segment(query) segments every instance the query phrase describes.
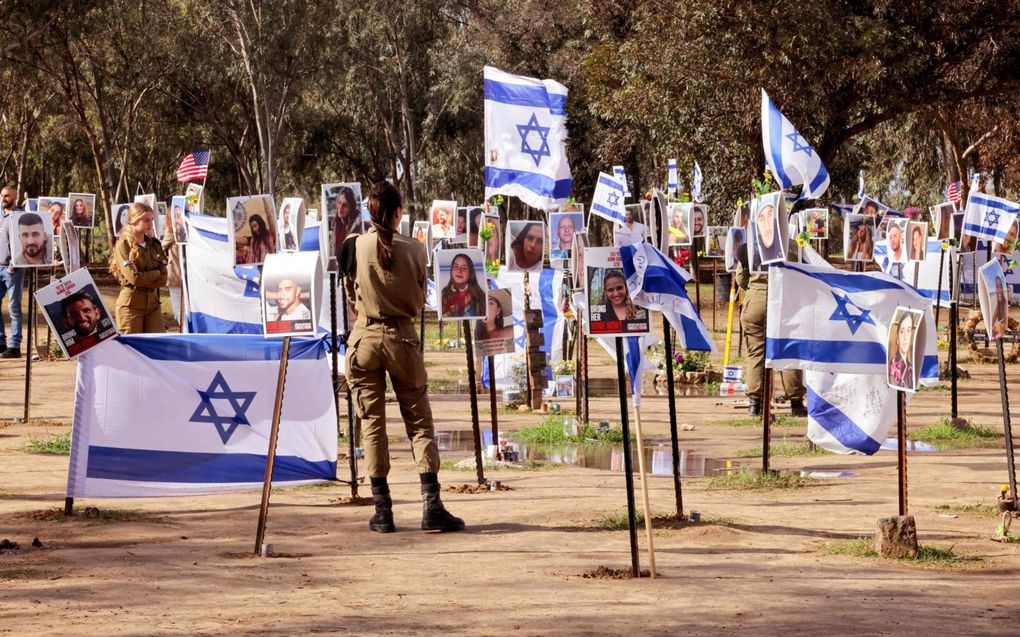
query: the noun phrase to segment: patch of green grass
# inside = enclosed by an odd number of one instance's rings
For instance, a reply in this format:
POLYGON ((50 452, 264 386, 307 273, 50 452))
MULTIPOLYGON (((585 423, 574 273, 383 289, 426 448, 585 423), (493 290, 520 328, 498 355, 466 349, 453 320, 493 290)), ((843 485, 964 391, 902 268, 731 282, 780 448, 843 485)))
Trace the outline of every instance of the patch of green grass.
MULTIPOLYGON (((827 453, 825 450, 819 447, 811 448, 807 443, 798 443, 781 442, 770 444, 770 457, 790 457, 823 455, 827 453)), ((754 447, 738 450, 736 455, 739 457, 749 458, 762 456, 762 448, 760 445, 754 447)))
POLYGON ((69 455, 71 442, 71 432, 66 433, 58 436, 54 436, 47 439, 33 439, 26 445, 26 449, 31 453, 35 453, 57 455, 69 455))
POLYGON ((993 430, 978 426, 974 426, 963 420, 958 426, 953 424, 951 418, 943 417, 935 424, 910 433, 908 438, 933 443, 941 449, 996 446, 1004 435, 993 430))
POLYGON ((880 556, 874 549, 874 539, 866 537, 859 537, 848 540, 843 540, 827 544, 824 548, 824 552, 834 555, 844 555, 854 557, 863 557, 874 558, 880 556))
MULTIPOLYGON (((762 422, 761 417, 737 417, 722 420, 721 423, 729 426, 742 427, 761 426, 762 422)), ((792 416, 778 415, 773 423, 773 427, 804 427, 806 420, 805 418, 796 418, 792 416)))
POLYGON ((818 483, 810 478, 803 478, 799 474, 791 472, 772 472, 764 474, 755 470, 741 469, 737 471, 728 472, 711 478, 707 485, 709 489, 765 490, 799 488, 818 483))
POLYGON ((946 392, 951 390, 950 386, 941 384, 937 386, 919 386, 917 391, 922 392, 946 392))
MULTIPOLYGON (((899 558, 897 562, 925 567, 951 568, 964 566, 980 561, 980 558, 962 556, 956 553, 952 547, 943 547, 923 545, 919 545, 917 558, 899 558)), ((842 555, 861 558, 880 558, 879 554, 874 548, 874 539, 869 537, 859 537, 853 539, 837 541, 826 545, 823 550, 827 553, 834 555, 842 555)))
MULTIPOLYGON (((626 510, 606 514, 594 521, 594 526, 599 529, 615 531, 620 530, 629 530, 629 518, 626 510)), ((640 512, 635 512, 636 526, 643 526, 644 522, 644 515, 640 512)))
POLYGON ((720 385, 720 383, 716 381, 707 381, 704 385, 706 391, 712 394, 718 393, 720 385))
POLYGON ((965 514, 984 515, 998 515, 999 511, 997 505, 992 505, 980 503, 960 505, 936 505, 935 510, 941 512, 949 512, 965 514))
POLYGON ((611 428, 607 431, 600 431, 586 423, 579 431, 577 435, 570 435, 563 423, 565 418, 561 415, 550 415, 545 418, 537 425, 523 428, 515 432, 508 433, 508 437, 523 444, 595 444, 618 443, 623 441, 623 435, 620 429, 611 428))
POLYGON ((271 490, 273 493, 280 492, 311 491, 318 491, 336 488, 341 486, 348 487, 348 485, 337 480, 331 481, 291 487, 275 487, 271 490))

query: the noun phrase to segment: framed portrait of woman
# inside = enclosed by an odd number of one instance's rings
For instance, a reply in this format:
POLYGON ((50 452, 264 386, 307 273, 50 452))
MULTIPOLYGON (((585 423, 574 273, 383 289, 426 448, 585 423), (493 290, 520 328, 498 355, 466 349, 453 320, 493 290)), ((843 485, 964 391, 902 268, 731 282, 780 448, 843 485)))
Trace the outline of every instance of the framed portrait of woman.
POLYGON ((513 353, 515 349, 514 339, 513 298, 511 289, 505 288, 488 290, 485 315, 481 320, 475 322, 475 356, 489 356, 507 353, 513 353))
POLYGON ((67 215, 70 222, 74 227, 81 229, 93 229, 95 222, 95 195, 88 193, 69 193, 68 197, 69 207, 67 215))
POLYGON ((924 311, 905 307, 897 307, 894 313, 887 339, 887 382, 891 388, 915 393, 918 385, 918 376, 924 352, 923 341, 918 338, 923 332, 924 311))
POLYGON ((268 255, 278 252, 275 215, 275 206, 272 198, 269 194, 244 197, 227 198, 227 234, 233 257, 233 266, 263 264, 268 255))
POLYGON ((478 249, 439 249, 434 254, 435 281, 438 292, 439 316, 445 320, 479 320, 484 319, 487 311, 487 282, 483 252, 478 249))
POLYGON ((648 311, 633 304, 622 267, 622 260, 619 248, 589 248, 585 250, 586 288, 585 292, 588 303, 588 320, 586 325, 589 336, 631 336, 649 333, 650 327, 648 311))
POLYGON ((1007 332, 1008 326, 1009 289, 1004 273, 998 258, 994 258, 978 269, 979 300, 984 322, 989 339, 994 340, 1003 338, 1007 332))

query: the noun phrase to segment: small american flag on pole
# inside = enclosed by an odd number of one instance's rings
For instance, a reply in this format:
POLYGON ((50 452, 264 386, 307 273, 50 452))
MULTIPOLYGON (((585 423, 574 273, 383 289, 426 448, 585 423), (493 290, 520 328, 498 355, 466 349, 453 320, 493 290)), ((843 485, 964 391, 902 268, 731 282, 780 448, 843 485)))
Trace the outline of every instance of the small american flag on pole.
POLYGON ((177 179, 179 183, 205 179, 207 175, 210 155, 210 150, 197 150, 189 153, 184 157, 177 171, 177 179))
POLYGON ((958 180, 950 183, 947 190, 947 200, 952 202, 958 206, 962 203, 962 182, 958 180))

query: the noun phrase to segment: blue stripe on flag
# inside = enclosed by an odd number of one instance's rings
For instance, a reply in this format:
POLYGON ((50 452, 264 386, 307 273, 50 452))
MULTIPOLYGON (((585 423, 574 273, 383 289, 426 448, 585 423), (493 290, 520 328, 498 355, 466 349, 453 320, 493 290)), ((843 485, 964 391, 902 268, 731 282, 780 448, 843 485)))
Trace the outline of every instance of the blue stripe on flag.
POLYGON ((806 389, 810 416, 831 435, 835 438, 845 447, 856 450, 868 455, 872 455, 880 449, 880 443, 869 436, 843 412, 813 391, 809 385, 806 389))
POLYGON ((625 216, 620 214, 618 210, 611 209, 598 203, 592 204, 592 210, 607 216, 612 219, 618 220, 622 224, 625 220, 625 216))
POLYGON ((609 187, 618 191, 622 193, 625 190, 622 184, 618 180, 610 178, 602 174, 599 175, 598 183, 609 187))
MULTIPOLYGON (((685 349, 692 351, 712 351, 713 347, 713 343, 706 337, 706 329, 702 321, 694 319, 681 312, 680 319, 683 330, 684 343, 685 349)), ((696 316, 698 314, 695 307, 691 307, 696 316)))
MULTIPOLYGON (((243 483, 259 483, 263 481, 267 458, 259 454, 189 452, 131 449, 97 446, 89 446, 87 478, 109 479, 130 481, 204 484, 243 483)), ((276 455, 272 477, 274 481, 336 480, 336 463, 325 460, 313 462, 296 456, 276 455)))
MULTIPOLYGON (((556 325, 558 315, 553 287, 553 283, 556 271, 552 269, 546 268, 541 271, 539 283, 539 292, 542 300, 543 324, 542 330, 544 343, 541 348, 551 359, 556 325)), ((545 371, 548 379, 552 380, 551 366, 547 366, 545 371)))
POLYGON ((189 332, 193 334, 255 334, 262 335, 262 325, 258 323, 250 323, 225 319, 209 314, 194 311, 188 314, 188 324, 189 332))
POLYGON ((810 192, 813 193, 828 179, 828 173, 824 164, 820 160, 818 171, 810 185, 810 192))
POLYGON ((850 293, 869 292, 885 290, 914 290, 908 286, 899 282, 866 274, 857 274, 838 271, 813 272, 804 270, 788 262, 771 264, 772 267, 780 267, 790 269, 807 276, 820 280, 827 285, 850 293))
POLYGON ((551 114, 565 116, 567 95, 549 92, 545 87, 500 82, 492 79, 484 79, 484 99, 500 103, 516 106, 524 106, 549 109, 551 114))
POLYGON ((790 187, 793 183, 787 174, 786 174, 782 156, 782 144, 783 140, 782 131, 782 121, 783 117, 777 107, 772 103, 771 98, 768 98, 769 118, 770 150, 772 157, 772 163, 774 168, 780 174, 774 175, 784 188, 790 187))
POLYGON ((208 239, 224 243, 228 241, 227 235, 206 230, 192 225, 191 230, 208 239))
POLYGON ((1006 232, 1000 230, 995 227, 984 226, 979 224, 965 223, 962 230, 976 234, 981 235, 981 238, 995 237, 1000 243, 1006 238, 1006 232))
POLYGON ((319 251, 319 233, 320 229, 318 225, 310 227, 303 228, 303 233, 299 249, 301 251, 319 251))
POLYGON ((987 198, 978 194, 971 194, 970 202, 979 205, 1004 211, 1010 214, 1017 214, 1020 210, 1020 206, 1012 205, 1008 202, 987 198))
POLYGON ((886 350, 880 343, 863 341, 810 340, 766 337, 766 358, 772 360, 781 360, 792 359, 829 363, 866 364, 886 364, 886 350))
POLYGON ((631 393, 636 399, 640 396, 640 392, 642 376, 641 371, 642 350, 641 345, 641 337, 634 336, 626 338, 626 344, 625 363, 627 368, 627 372, 630 377, 631 393))
MULTIPOLYGON (((240 335, 208 334, 158 335, 117 335, 116 340, 150 359, 164 361, 201 362, 211 361, 236 362, 279 360, 282 350, 282 340, 240 335)), ((327 348, 324 337, 294 337, 291 341, 289 360, 315 360, 325 358, 327 348)))
POLYGON ((565 199, 571 195, 573 182, 572 178, 556 180, 544 175, 525 171, 517 170, 502 169, 491 166, 485 166, 485 187, 490 188, 497 188, 511 184, 517 184, 533 192, 556 199, 565 199))
POLYGON ((928 355, 923 358, 919 378, 924 379, 938 379, 938 359, 937 355, 928 355))

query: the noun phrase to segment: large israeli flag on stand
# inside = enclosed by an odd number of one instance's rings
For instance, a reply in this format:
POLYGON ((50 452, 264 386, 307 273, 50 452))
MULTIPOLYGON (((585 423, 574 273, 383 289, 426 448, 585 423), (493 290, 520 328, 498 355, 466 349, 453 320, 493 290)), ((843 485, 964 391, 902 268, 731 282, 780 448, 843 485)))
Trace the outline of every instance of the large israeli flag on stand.
MULTIPOLYGON (((896 406, 897 390, 889 388, 885 374, 837 374, 807 370, 804 374, 808 412, 808 425, 807 434, 810 440, 819 446, 834 453, 872 455, 878 451, 892 424, 896 422, 896 406)), ((912 395, 907 394, 908 402, 912 395)))
MULTIPOLYGON (((79 358, 67 493, 70 497, 129 497, 203 494, 260 488, 264 476, 282 342, 248 335, 123 335, 79 358)), ((337 419, 324 340, 294 338, 291 343, 273 483, 290 486, 335 479, 337 451, 336 436, 337 419)))
POLYGON ((920 372, 922 382, 937 382, 937 343, 932 310, 932 301, 891 276, 881 273, 854 273, 835 270, 830 267, 778 262, 770 267, 766 335, 766 366, 777 369, 796 368, 810 370, 859 374, 885 374, 888 330, 897 305, 925 311, 924 356, 920 372))
POLYGON ((661 312, 676 330, 681 349, 716 352, 716 348, 708 330, 686 292, 685 285, 693 277, 649 243, 642 242, 637 244, 621 246, 622 266, 626 277, 631 298, 635 304, 649 310, 661 312))
POLYGON ((1000 243, 1004 241, 1010 229, 1020 212, 1020 204, 1001 198, 978 192, 976 188, 972 188, 968 195, 962 232, 984 240, 1000 243))
POLYGON ((558 82, 511 75, 486 65, 484 72, 485 172, 486 198, 501 194, 517 197, 532 207, 547 210, 564 205, 572 192, 572 179, 566 153, 566 112, 567 88, 558 82))
POLYGON ((817 152, 811 147, 792 124, 772 102, 766 92, 762 90, 761 114, 763 147, 768 168, 784 189, 797 185, 803 185, 801 199, 817 199, 827 190, 829 183, 829 175, 817 152))

